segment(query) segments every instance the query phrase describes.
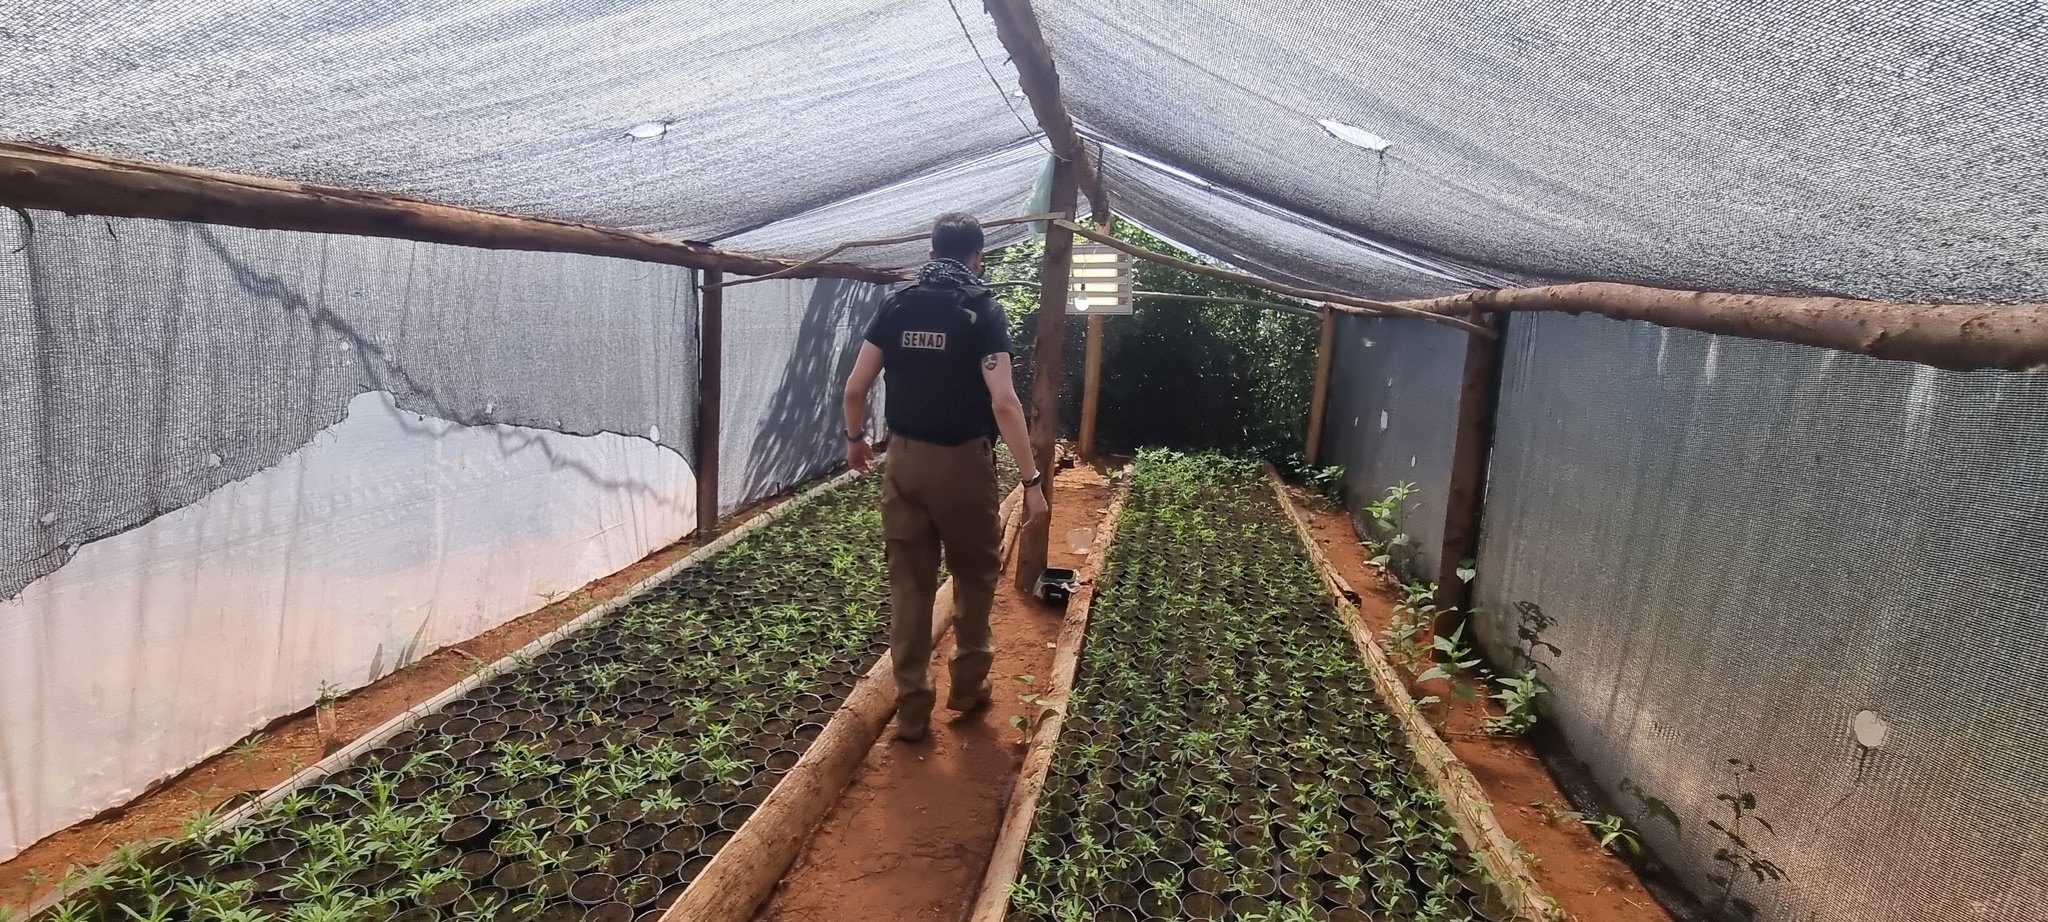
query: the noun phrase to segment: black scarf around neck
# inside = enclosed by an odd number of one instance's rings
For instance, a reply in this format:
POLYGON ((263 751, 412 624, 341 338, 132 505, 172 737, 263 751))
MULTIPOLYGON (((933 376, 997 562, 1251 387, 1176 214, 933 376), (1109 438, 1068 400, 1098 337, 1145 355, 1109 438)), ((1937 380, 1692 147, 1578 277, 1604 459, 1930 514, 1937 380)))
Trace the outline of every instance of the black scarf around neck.
POLYGON ((940 258, 927 263, 919 273, 918 282, 920 286, 939 288, 956 288, 970 286, 979 286, 984 283, 963 263, 949 258, 940 258))

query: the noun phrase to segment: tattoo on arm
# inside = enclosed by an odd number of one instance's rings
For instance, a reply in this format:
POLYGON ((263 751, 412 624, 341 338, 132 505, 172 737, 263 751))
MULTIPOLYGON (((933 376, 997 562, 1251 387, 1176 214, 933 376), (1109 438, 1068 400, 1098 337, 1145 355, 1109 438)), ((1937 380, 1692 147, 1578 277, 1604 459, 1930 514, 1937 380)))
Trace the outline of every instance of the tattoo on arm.
POLYGON ((997 368, 998 362, 998 354, 990 354, 983 359, 982 366, 985 371, 993 371, 997 368))

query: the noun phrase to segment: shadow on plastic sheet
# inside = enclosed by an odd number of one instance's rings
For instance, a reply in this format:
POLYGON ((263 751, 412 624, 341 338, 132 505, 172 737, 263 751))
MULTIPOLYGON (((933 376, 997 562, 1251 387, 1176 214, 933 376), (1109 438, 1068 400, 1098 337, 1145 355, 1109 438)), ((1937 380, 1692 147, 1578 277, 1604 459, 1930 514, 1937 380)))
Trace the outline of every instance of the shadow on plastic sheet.
POLYGON ((745 489, 740 504, 781 492, 832 469, 844 460, 840 413, 843 384, 859 352, 862 334, 883 300, 882 287, 838 278, 817 280, 794 332, 789 358, 748 451, 741 480, 745 489))

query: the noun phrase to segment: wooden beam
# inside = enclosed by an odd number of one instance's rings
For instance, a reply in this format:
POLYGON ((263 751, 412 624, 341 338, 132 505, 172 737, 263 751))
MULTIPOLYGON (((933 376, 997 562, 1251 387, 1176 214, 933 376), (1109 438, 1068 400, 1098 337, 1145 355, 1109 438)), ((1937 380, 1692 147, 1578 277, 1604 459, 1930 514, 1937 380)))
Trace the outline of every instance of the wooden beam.
MULTIPOLYGON (((1033 457, 1038 471, 1046 473, 1046 484, 1050 484, 1059 426, 1058 402, 1061 381, 1064 325, 1070 291, 1073 236, 1071 222, 1057 221, 1048 224, 1040 279, 1039 304, 1033 352, 1033 378, 1030 425, 1033 457)), ((1047 488, 1048 513, 1034 522, 1026 522, 1021 539, 1016 584, 1025 591, 1032 591, 1048 560, 1051 490, 1047 488)), ((1076 203, 1075 163, 1055 160, 1051 185, 1051 208, 1071 212, 1076 203)))
MULTIPOLYGON (((802 271, 822 263, 831 257, 850 249, 895 245, 927 239, 931 235, 929 230, 915 233, 875 239, 850 241, 839 244, 819 255, 799 262, 787 269, 765 275, 740 279, 724 283, 724 287, 729 287, 780 278, 795 277, 802 271)), ((1047 213, 1005 218, 981 222, 983 228, 1006 226, 1024 223, 1037 223, 1068 216, 1063 213, 1047 213)))
MULTIPOLYGON (((792 270, 792 261, 720 249, 706 244, 666 239, 644 233, 486 211, 376 193, 87 154, 49 146, 0 142, 0 206, 100 215, 182 221, 253 228, 394 238, 481 248, 574 253, 752 275, 792 270)), ((800 270, 801 277, 836 277, 883 283, 897 281, 896 273, 839 263, 816 263, 800 270)))
POLYGON ((1336 312, 1326 308, 1321 315, 1317 355, 1303 456, 1311 467, 1317 464, 1331 374, 1334 345, 1336 312))
POLYGON ((984 0, 984 7, 993 20, 998 35, 1019 74, 1020 84, 1056 158, 1075 167, 1077 181, 1086 195, 1098 223, 1109 224, 1110 203, 1101 181, 1099 162, 1089 150, 1064 105, 1056 65, 1029 0, 984 0))
MULTIPOLYGON (((1502 349, 1498 338, 1467 337, 1447 494, 1435 601, 1439 608, 1436 631, 1446 634, 1455 631, 1464 620, 1471 588, 1457 573, 1464 560, 1476 558, 1482 521, 1483 495, 1501 379, 1502 349)), ((1498 328, 1498 318, 1481 318, 1498 328)))
POLYGON ((1298 299, 1323 303, 1340 312, 1368 315, 1405 315, 1462 329, 1477 335, 1493 335, 1489 329, 1465 320, 1401 303, 1382 302, 1275 282, 1251 275, 1174 257, 1128 243, 1105 233, 1062 220, 1053 223, 1073 233, 1136 257, 1203 276, 1260 288, 1298 299))
POLYGON ((1436 299, 1402 302, 1409 307, 1442 314, 1469 314, 1483 311, 1593 313, 1619 320, 1638 320, 1669 327, 1820 347, 1958 371, 1982 369, 2033 370, 2048 368, 2048 304, 1982 305, 1877 302, 1827 297, 1791 297, 1670 290, 1614 283, 1590 282, 1545 287, 1469 292, 1436 299))
POLYGON ((1102 520, 1086 561, 1084 580, 1069 601, 1056 644, 1055 658, 1048 680, 1048 693, 1036 701, 1029 746, 980 885, 966 916, 967 922, 1003 922, 1007 915, 1011 887, 1019 877, 1039 797, 1049 775, 1085 642, 1092 601, 1130 489, 1127 485, 1119 488, 1102 520))
MULTIPOLYGON (((752 919, 773 893, 801 851, 850 783, 898 707, 892 656, 885 652, 854 687, 820 733, 756 810, 659 919, 663 922, 741 922, 752 919)), ((932 634, 934 646, 949 631, 955 618, 954 581, 950 576, 934 595, 932 634)), ((1022 493, 1014 489, 1000 506, 1005 526, 1021 514, 1022 493)))
POLYGON ((719 270, 706 270, 703 274, 699 319, 700 367, 696 440, 697 526, 699 534, 707 538, 716 534, 719 520, 719 463, 721 442, 723 290, 718 284, 723 278, 719 270))
POLYGON ((1095 444, 1097 432, 1097 416, 1099 405, 1104 328, 1104 315, 1092 314, 1087 319, 1084 372, 1084 387, 1079 436, 1079 452, 1082 458, 1092 460, 1095 456, 1095 444))
POLYGON ((1346 595, 1346 588, 1302 514, 1290 498, 1276 471, 1268 464, 1266 471, 1270 486, 1316 568, 1371 675, 1374 686, 1408 743, 1413 764, 1436 786, 1464 841, 1490 874, 1491 881, 1518 919, 1533 922, 1566 922, 1554 900, 1542 891, 1514 840, 1508 837, 1493 812, 1490 796, 1429 723, 1359 611, 1346 595))

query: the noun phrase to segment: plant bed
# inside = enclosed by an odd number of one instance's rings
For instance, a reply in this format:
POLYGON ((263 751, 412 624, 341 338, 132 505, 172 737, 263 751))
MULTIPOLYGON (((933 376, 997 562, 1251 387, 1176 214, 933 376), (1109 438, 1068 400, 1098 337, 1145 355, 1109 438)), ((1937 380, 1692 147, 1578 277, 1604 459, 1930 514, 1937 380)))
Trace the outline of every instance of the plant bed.
POLYGON ((238 824, 145 849, 126 850, 40 919, 261 920, 630 918, 669 905, 802 753, 885 646, 887 620, 878 509, 879 478, 865 478, 828 493, 453 701, 313 786, 298 789, 238 824))
POLYGON ((1319 576, 1255 465, 1162 452, 1143 454, 1090 615, 1089 636, 1017 883, 1010 892, 1010 918, 1025 920, 1237 918, 1285 920, 1477 920, 1510 918, 1484 867, 1469 854, 1435 787, 1412 773, 1401 726, 1375 696, 1373 680, 1323 589, 1319 576))

